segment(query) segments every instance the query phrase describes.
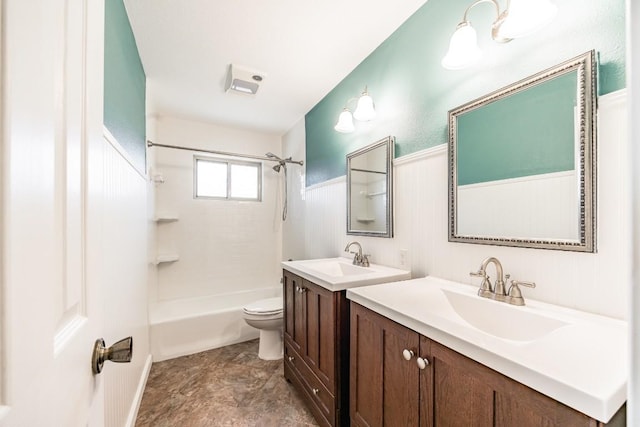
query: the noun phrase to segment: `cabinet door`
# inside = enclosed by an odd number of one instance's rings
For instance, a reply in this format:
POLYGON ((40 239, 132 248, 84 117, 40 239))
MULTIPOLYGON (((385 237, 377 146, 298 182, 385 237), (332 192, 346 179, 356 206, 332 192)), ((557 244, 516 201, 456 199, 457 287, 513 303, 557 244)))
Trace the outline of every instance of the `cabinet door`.
POLYGON ((350 412, 352 424, 358 426, 418 426, 419 372, 414 356, 409 360, 404 360, 403 351, 408 350, 417 355, 419 343, 419 334, 354 303, 351 303, 350 366, 350 412))
POLYGON ((432 342, 431 347, 432 388, 433 392, 428 403, 434 426, 485 426, 508 427, 512 426, 525 427, 531 426, 584 427, 597 425, 593 419, 558 402, 448 348, 432 342))
POLYGON ((303 284, 303 279, 294 274, 284 270, 283 275, 284 314, 285 322, 285 328, 284 332, 291 345, 300 355, 304 352, 302 350, 306 347, 305 330, 305 310, 303 284))
POLYGON ((496 373, 502 377, 495 394, 495 427, 507 427, 516 425, 520 427, 553 426, 562 427, 584 427, 602 425, 585 415, 536 391, 496 373))
POLYGON ((334 390, 336 353, 336 305, 335 300, 337 294, 305 280, 303 281, 306 330, 306 346, 302 352, 309 367, 329 389, 334 390))
POLYGON ((494 398, 493 380, 491 376, 491 371, 468 358, 435 342, 430 343, 431 352, 430 365, 432 382, 431 386, 432 392, 427 403, 432 421, 432 426, 468 427, 472 426, 483 427, 493 426, 494 398))

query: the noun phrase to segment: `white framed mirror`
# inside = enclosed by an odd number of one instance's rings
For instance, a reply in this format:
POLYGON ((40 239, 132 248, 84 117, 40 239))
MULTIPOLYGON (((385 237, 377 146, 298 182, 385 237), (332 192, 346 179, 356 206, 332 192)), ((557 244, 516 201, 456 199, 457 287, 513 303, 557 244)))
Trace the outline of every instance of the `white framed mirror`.
POLYGON ((596 63, 594 50, 584 54, 449 111, 449 241, 456 242, 591 252, 596 251, 596 180, 596 63))
POLYGON ((347 154, 347 235, 356 235, 384 237, 393 238, 393 191, 392 165, 394 154, 395 139, 390 136, 351 153, 347 154))

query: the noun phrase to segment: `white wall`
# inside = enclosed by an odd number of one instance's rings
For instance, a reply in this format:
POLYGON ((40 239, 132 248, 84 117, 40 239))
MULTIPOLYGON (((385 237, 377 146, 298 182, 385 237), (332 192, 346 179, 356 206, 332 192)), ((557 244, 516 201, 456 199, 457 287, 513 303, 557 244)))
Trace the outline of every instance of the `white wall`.
MULTIPOLYGON (((291 165, 288 170, 288 213, 286 221, 283 224, 283 246, 282 260, 297 259, 305 259, 305 240, 304 236, 305 224, 305 166, 291 165)), ((286 158, 291 156, 294 160, 306 160, 305 139, 305 128, 304 119, 301 119, 282 139, 283 154, 286 158)))
MULTIPOLYGON (((365 252, 372 254, 372 262, 411 269, 414 277, 432 275, 465 283, 477 283, 469 277, 469 271, 476 271, 485 257, 496 256, 501 260, 506 271, 515 279, 537 282, 537 289, 523 289, 525 297, 626 319, 630 262, 630 202, 628 196, 628 180, 625 91, 622 91, 599 98, 598 227, 598 253, 594 254, 469 244, 448 242, 447 183, 447 153, 445 144, 394 161, 395 239, 347 236, 345 232, 345 178, 341 177, 306 189, 305 202, 306 225, 288 231, 285 240, 305 235, 304 259, 338 256, 348 241, 357 240, 361 242, 365 252), (400 250, 407 250, 407 262, 401 265, 400 250)), ((298 195, 295 204, 304 202, 298 195)))
MULTIPOLYGON (((157 225, 157 253, 177 253, 180 258, 177 262, 160 264, 157 268, 157 280, 151 292, 152 302, 214 295, 279 286, 282 239, 281 208, 280 204, 282 175, 272 170, 273 163, 267 161, 263 166, 263 202, 247 202, 193 199, 193 152, 153 147, 155 157, 152 174, 162 174, 165 183, 155 185, 155 213, 167 213, 178 216, 178 221, 157 225)), ((281 140, 279 136, 237 129, 179 118, 162 116, 155 119, 155 143, 265 156, 266 151, 280 155, 281 140)))
MULTIPOLYGON (((631 146, 626 166, 632 170, 631 177, 632 185, 629 194, 632 201, 632 217, 637 219, 640 214, 640 170, 636 167, 640 162, 640 123, 637 119, 640 115, 640 104, 639 100, 640 90, 640 31, 637 24, 640 20, 640 5, 637 1, 627 0, 627 20, 626 24, 627 66, 626 70, 629 106, 627 116, 627 128, 629 129, 631 146)), ((628 425, 632 426, 640 424, 640 364, 636 362, 640 359, 640 296, 640 225, 637 221, 633 221, 633 229, 629 232, 633 234, 633 249, 632 253, 633 279, 629 284, 628 289, 630 296, 628 305, 630 312, 630 329, 629 336, 631 345, 629 353, 630 367, 630 378, 628 390, 628 403, 627 407, 628 425)))
MULTIPOLYGON (((148 216, 147 227, 147 249, 146 253, 147 257, 147 275, 148 301, 157 301, 158 283, 158 270, 156 265, 152 262, 152 258, 156 255, 157 251, 156 247, 157 243, 157 224, 155 220, 156 193, 157 187, 162 184, 154 182, 154 177, 153 164, 155 166, 156 150, 152 148, 147 148, 146 153, 147 159, 148 179, 149 177, 148 190, 146 196, 146 208, 148 216)), ((146 116, 146 136, 148 140, 156 141, 156 117, 152 116, 146 116)))

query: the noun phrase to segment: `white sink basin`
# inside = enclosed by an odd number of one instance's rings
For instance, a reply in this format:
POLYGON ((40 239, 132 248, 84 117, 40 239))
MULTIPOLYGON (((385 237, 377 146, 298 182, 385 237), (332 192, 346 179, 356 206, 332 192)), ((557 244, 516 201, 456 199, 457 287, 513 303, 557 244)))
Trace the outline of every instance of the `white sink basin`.
POLYGON ((283 268, 306 279, 326 288, 332 291, 337 291, 355 287, 364 286, 410 279, 411 275, 409 271, 384 266, 376 264, 372 264, 368 267, 362 267, 353 265, 350 258, 339 257, 333 258, 291 261, 282 262, 283 268))
POLYGON ((349 264, 340 260, 325 261, 327 262, 310 263, 307 267, 311 270, 323 275, 339 277, 366 274, 372 273, 370 267, 362 267, 349 264))
POLYGON ((561 327, 568 326, 567 322, 555 318, 524 310, 520 307, 471 295, 456 292, 451 290, 441 289, 450 305, 459 316, 472 326, 484 332, 501 338, 518 341, 530 341, 539 339, 561 327))
POLYGON ((628 375, 628 328, 626 322, 540 302, 526 297, 526 305, 519 307, 477 296, 478 287, 432 277, 347 290, 348 298, 499 372, 598 420, 607 422, 626 400, 626 386, 628 375))

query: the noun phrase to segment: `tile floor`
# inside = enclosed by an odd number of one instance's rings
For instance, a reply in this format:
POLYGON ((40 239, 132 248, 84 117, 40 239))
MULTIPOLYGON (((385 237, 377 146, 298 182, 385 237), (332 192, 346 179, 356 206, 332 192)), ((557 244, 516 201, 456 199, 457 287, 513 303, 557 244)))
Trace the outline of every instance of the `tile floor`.
POLYGON ((283 378, 283 361, 264 361, 257 358, 258 339, 247 342, 152 364, 135 427, 175 427, 248 426, 272 427, 289 426, 309 427, 317 424, 292 385, 283 378))

